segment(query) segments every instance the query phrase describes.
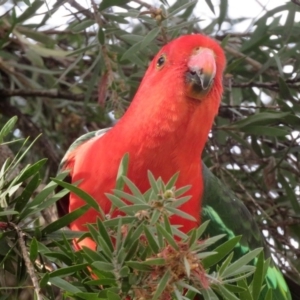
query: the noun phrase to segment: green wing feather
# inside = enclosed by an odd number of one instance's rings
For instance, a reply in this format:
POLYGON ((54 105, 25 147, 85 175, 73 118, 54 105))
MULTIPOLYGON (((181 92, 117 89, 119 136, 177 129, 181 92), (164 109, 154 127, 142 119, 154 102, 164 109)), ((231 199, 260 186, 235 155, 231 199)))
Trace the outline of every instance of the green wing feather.
MULTIPOLYGON (((250 213, 242 201, 236 198, 232 191, 227 188, 218 178, 211 173, 207 167, 203 163, 204 192, 202 200, 202 221, 210 220, 210 222, 206 232, 212 236, 220 234, 226 234, 228 240, 235 236, 242 235, 242 239, 235 249, 235 258, 238 258, 249 251, 260 247, 264 247, 265 257, 270 257, 270 253, 264 242, 264 239, 258 227, 250 213)), ((282 274, 272 262, 269 267, 266 277, 266 288, 272 289, 273 300, 285 300, 292 299, 288 287, 282 274)), ((263 295, 260 299, 261 300, 265 299, 263 295)))
POLYGON ((67 163, 70 153, 71 153, 78 147, 87 141, 97 136, 100 138, 102 136, 108 131, 110 130, 110 128, 107 128, 103 129, 96 131, 89 132, 81 136, 72 143, 65 154, 59 166, 58 172, 59 172, 64 169, 67 163))
MULTIPOLYGON (((102 129, 97 131, 89 132, 81 136, 72 143, 63 158, 60 164, 58 169, 58 173, 67 169, 68 162, 70 157, 70 154, 78 147, 89 140, 96 137, 97 135, 100 139, 110 128, 105 128, 107 129, 102 129)), ((58 215, 60 218, 69 212, 69 194, 67 194, 59 200, 56 203, 58 215)), ((66 176, 64 180, 67 182, 71 183, 71 178, 70 176, 66 176)), ((58 186, 57 191, 60 189, 58 186)))

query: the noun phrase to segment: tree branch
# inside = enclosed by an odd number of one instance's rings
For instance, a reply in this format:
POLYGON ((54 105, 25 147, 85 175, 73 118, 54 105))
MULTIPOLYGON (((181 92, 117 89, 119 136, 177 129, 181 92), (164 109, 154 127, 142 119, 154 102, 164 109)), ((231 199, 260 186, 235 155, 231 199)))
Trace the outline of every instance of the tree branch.
MULTIPOLYGON (((232 81, 232 78, 225 78, 224 82, 224 86, 229 87, 236 87, 245 88, 254 87, 263 88, 275 91, 279 91, 279 84, 276 80, 276 82, 238 82, 232 81)), ((300 87, 300 78, 296 78, 298 79, 290 80, 290 79, 285 81, 285 82, 289 88, 294 89, 299 89, 300 87)))
POLYGON ((42 296, 41 291, 39 284, 38 277, 37 279, 36 273, 29 257, 26 246, 24 238, 24 234, 22 230, 15 224, 13 223, 9 223, 9 226, 13 228, 16 232, 18 236, 18 241, 21 251, 26 267, 28 273, 31 279, 35 291, 36 297, 37 300, 42 300, 42 296))
POLYGON ((291 2, 299 6, 300 6, 300 1, 298 0, 291 0, 291 2))
POLYGON ((78 12, 79 12, 85 16, 91 19, 94 19, 94 15, 93 14, 90 10, 85 8, 78 3, 74 0, 69 0, 67 3, 72 7, 78 10, 78 12))
MULTIPOLYGON (((21 96, 22 97, 42 97, 56 99, 64 99, 73 101, 77 101, 79 102, 84 100, 85 98, 85 94, 75 94, 64 92, 63 92, 56 90, 34 90, 16 89, 12 90, 6 89, 0 89, 0 96, 3 97, 21 96)), ((97 95, 95 94, 96 95, 92 95, 92 99, 97 99, 97 95)))
MULTIPOLYGON (((0 89, 0 97, 10 97, 14 96, 29 97, 42 97, 56 99, 62 99, 81 102, 85 99, 85 94, 76 94, 64 92, 56 90, 34 90, 16 89, 12 90, 8 89, 0 89)), ((254 87, 263 88, 275 91, 279 91, 279 82, 239 82, 231 81, 231 78, 226 78, 224 81, 224 87, 234 87, 245 88, 254 87)), ((286 80, 285 82, 289 88, 294 89, 300 89, 300 78, 292 80, 286 80)), ((92 94, 91 99, 96 101, 98 98, 98 94, 96 90, 94 94, 92 94)))

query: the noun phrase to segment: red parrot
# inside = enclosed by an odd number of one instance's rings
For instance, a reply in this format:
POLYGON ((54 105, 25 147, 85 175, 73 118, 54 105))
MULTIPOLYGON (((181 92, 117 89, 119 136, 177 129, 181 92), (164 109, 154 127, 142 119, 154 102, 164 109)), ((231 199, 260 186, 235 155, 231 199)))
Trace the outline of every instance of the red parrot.
MULTIPOLYGON (((121 160, 125 153, 129 153, 131 162, 127 175, 139 188, 143 192, 149 188, 147 173, 149 169, 156 177, 161 176, 164 181, 168 181, 176 172, 181 171, 177 183, 178 187, 193 184, 188 193, 192 195, 191 199, 179 208, 192 216, 197 220, 193 222, 174 215, 171 219, 172 224, 181 224, 185 233, 200 224, 200 212, 203 183, 201 179, 201 154, 219 107, 222 91, 222 76, 225 65, 225 57, 222 49, 216 41, 203 35, 196 34, 182 36, 172 41, 163 47, 153 59, 128 110, 114 128, 102 137, 94 137, 67 153, 63 160, 64 169, 70 169, 70 173, 73 183, 82 180, 79 187, 94 197, 106 214, 110 211, 111 203, 104 194, 110 192, 115 186, 116 175, 121 160)), ((97 212, 91 208, 88 212, 69 225, 71 230, 87 231, 86 224, 96 222, 97 212)), ((69 203, 63 204, 67 211, 72 211, 84 205, 84 201, 77 196, 71 193, 69 203)), ((86 239, 79 244, 95 249, 95 245, 93 241, 86 239)))
MULTIPOLYGON (((185 232, 200 225, 201 219, 211 221, 207 232, 212 235, 225 234, 227 239, 240 235, 244 236, 235 250, 235 258, 239 257, 253 249, 264 246, 263 238, 251 215, 242 202, 233 195, 201 162, 201 155, 214 119, 218 111, 223 90, 222 77, 226 62, 223 50, 215 40, 203 35, 183 35, 164 46, 153 59, 130 106, 123 117, 112 129, 89 133, 75 141, 64 157, 61 165, 64 170, 69 169, 72 183, 80 182, 79 187, 94 197, 106 214, 110 212, 111 203, 105 195, 114 189, 119 165, 125 153, 129 153, 130 161, 127 177, 144 193, 149 187, 147 173, 149 169, 157 177, 161 177, 165 183, 176 173, 180 172, 176 185, 180 186, 193 185, 187 194, 192 196, 190 200, 182 205, 179 209, 193 216, 196 221, 187 220, 175 215, 170 220, 173 225, 182 225, 181 229, 185 232)), ((272 262, 266 274, 265 285, 259 299, 264 299, 268 290, 273 290, 273 300, 289 300, 291 296, 283 276, 272 262)), ((75 231, 87 231, 87 223, 95 223, 98 216, 96 210, 90 209, 82 216, 70 224, 70 228, 75 231)), ((71 193, 69 199, 62 199, 57 207, 60 215, 71 212, 85 204, 83 200, 71 193)), ((95 243, 87 238, 76 244, 78 249, 84 246, 95 250, 95 243)), ((265 248, 265 256, 270 257, 269 251, 265 248)))

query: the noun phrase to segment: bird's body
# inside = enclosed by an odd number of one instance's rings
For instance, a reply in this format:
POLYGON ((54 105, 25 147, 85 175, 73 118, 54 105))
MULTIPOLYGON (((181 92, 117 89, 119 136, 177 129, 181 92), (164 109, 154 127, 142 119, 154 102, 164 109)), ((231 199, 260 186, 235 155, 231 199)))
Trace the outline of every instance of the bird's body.
MULTIPOLYGON (((124 154, 129 153, 130 160, 134 163, 129 165, 128 176, 139 188, 143 192, 149 188, 147 173, 148 169, 156 176, 161 176, 164 181, 168 181, 176 172, 181 171, 177 184, 182 186, 192 184, 191 191, 192 199, 180 208, 195 217, 195 222, 184 220, 180 217, 174 216, 171 221, 183 226, 183 230, 188 231, 201 223, 199 215, 203 187, 201 177, 201 154, 219 106, 222 93, 222 75, 225 64, 225 58, 221 47, 213 40, 207 37, 199 35, 187 35, 179 38, 164 46, 152 61, 128 110, 116 126, 100 139, 96 137, 82 144, 68 153, 65 159, 64 168, 71 170, 72 183, 82 180, 79 186, 93 196, 101 206, 105 213, 109 211, 111 203, 104 194, 111 191, 114 187, 118 167, 124 154)), ((95 211, 91 210, 70 225, 71 230, 86 230, 85 224, 95 221, 97 216, 95 211)), ((71 194, 68 210, 71 211, 85 204, 78 196, 71 194)))
MULTIPOLYGON (((160 176, 166 183, 175 173, 180 172, 176 186, 193 185, 188 194, 192 196, 190 200, 182 205, 180 209, 194 217, 196 221, 190 221, 173 215, 170 223, 182 226, 182 230, 186 232, 201 224, 201 211, 203 219, 212 219, 210 227, 215 234, 226 232, 228 238, 240 234, 239 229, 228 226, 228 216, 222 211, 227 209, 228 202, 222 203, 222 194, 212 192, 218 187, 218 183, 201 163, 201 155, 215 116, 218 110, 222 93, 222 76, 225 65, 225 56, 218 43, 207 37, 200 35, 187 35, 179 38, 165 45, 152 61, 128 110, 116 126, 104 134, 88 134, 70 147, 63 160, 62 169, 70 169, 71 182, 80 182, 79 187, 94 197, 106 214, 112 205, 104 193, 110 193, 114 187, 118 168, 121 160, 125 153, 129 153, 130 163, 127 175, 137 186, 143 192, 149 188, 147 174, 149 169, 156 177, 160 176), (222 222, 217 222, 216 214, 227 219, 222 229, 222 222), (210 190, 212 185, 216 187, 210 190)), ((69 225, 72 230, 87 230, 86 224, 95 222, 98 215, 95 210, 91 210, 69 225)), ((245 235, 252 237, 258 243, 240 243, 240 247, 244 247, 242 253, 263 245, 263 240, 256 226, 251 232, 245 235)), ((60 211, 69 212, 85 204, 78 196, 71 194, 70 199, 61 203, 60 211)), ((286 300, 291 299, 284 280, 280 282, 276 281, 274 289, 278 295, 277 300, 286 300)), ((84 239, 77 247, 86 246, 95 249, 95 243, 89 239, 84 239)), ((248 220, 251 224, 252 220, 251 216, 246 213, 248 220)))

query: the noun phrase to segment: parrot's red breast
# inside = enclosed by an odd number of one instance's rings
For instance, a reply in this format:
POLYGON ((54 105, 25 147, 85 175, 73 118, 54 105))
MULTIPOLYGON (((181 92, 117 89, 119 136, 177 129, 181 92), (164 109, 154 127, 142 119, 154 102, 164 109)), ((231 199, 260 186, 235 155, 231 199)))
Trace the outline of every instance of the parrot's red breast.
MULTIPOLYGON (((222 75, 225 65, 225 57, 223 51, 217 42, 206 36, 197 34, 182 36, 165 45, 153 59, 128 110, 119 122, 107 133, 102 137, 95 137, 81 145, 68 155, 65 169, 71 169, 72 182, 82 181, 78 186, 93 196, 98 202, 106 214, 112 205, 104 194, 111 192, 114 187, 118 168, 121 160, 125 153, 129 153, 130 162, 128 176, 138 187, 143 192, 149 188, 147 172, 149 169, 156 177, 161 176, 166 183, 172 175, 179 171, 178 187, 191 184, 192 188, 187 193, 193 197, 179 208, 192 216, 197 220, 193 222, 174 215, 171 219, 171 223, 182 225, 185 232, 200 224, 200 218, 201 198, 203 189, 201 166, 201 154, 219 106, 222 93, 222 75)), ((70 226, 72 230, 87 230, 85 224, 96 222, 97 212, 91 209, 87 213, 75 221, 70 226)), ((72 211, 85 204, 78 196, 70 194, 69 211, 72 211)), ((82 241, 85 246, 94 247, 94 243, 86 240, 82 241)))

